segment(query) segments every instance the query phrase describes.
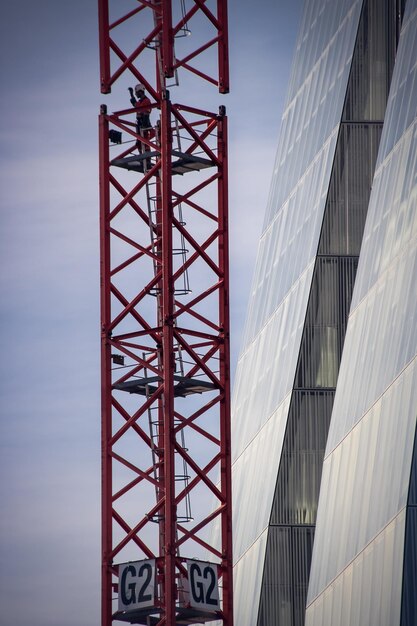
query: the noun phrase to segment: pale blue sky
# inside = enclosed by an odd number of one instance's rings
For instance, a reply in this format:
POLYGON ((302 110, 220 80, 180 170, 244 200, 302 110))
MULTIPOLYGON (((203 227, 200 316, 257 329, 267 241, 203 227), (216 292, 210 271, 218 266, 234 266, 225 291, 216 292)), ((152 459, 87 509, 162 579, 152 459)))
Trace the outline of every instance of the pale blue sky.
MULTIPOLYGON (((0 441, 1 508, 0 583, 0 626, 98 626, 99 620, 100 546, 99 267, 97 149, 97 115, 102 101, 115 110, 127 93, 102 96, 99 89, 96 1, 23 0, 1 4, 0 13, 1 80, 1 227, 0 231, 1 293, 0 309, 2 348, 0 384, 1 402, 0 441)), ((227 107, 230 123, 230 170, 232 337, 233 358, 236 362, 259 233, 263 218, 291 62, 301 11, 301 0, 229 0, 231 95, 215 99, 227 107)))

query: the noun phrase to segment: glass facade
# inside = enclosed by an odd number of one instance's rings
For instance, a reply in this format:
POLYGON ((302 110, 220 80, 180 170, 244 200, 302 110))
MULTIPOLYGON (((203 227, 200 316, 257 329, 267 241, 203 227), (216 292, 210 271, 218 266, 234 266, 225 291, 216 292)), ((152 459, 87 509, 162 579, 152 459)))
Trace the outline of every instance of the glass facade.
MULTIPOLYGON (((346 470, 346 466, 322 470, 325 451, 357 269, 379 147, 387 99, 402 90, 402 83, 391 82, 404 0, 308 0, 305 8, 284 115, 262 237, 260 242, 242 350, 237 369, 233 401, 233 450, 235 595, 235 622, 241 626, 304 626, 305 610, 320 492, 346 470)), ((380 533, 376 547, 362 554, 362 567, 369 569, 386 558, 387 551, 392 550, 392 559, 384 566, 398 573, 395 599, 401 607, 401 547, 404 543, 407 493, 403 507, 398 507, 399 493, 396 489, 410 466, 411 445, 408 456, 396 461, 399 470, 392 488, 398 499, 377 508, 383 518, 390 506, 394 512, 380 533)), ((336 551, 327 554, 315 596, 310 584, 310 602, 322 606, 328 594, 326 583, 330 562, 337 556, 336 551)), ((398 400, 393 385, 393 397, 384 403, 380 427, 384 430, 391 408, 398 400)), ((396 431, 383 430, 401 446, 409 424, 396 431)), ((399 390, 405 409, 415 400, 410 386, 399 390)), ((369 469, 361 466, 351 481, 353 489, 369 469)), ((347 558, 348 545, 340 549, 339 561, 347 558)), ((374 587, 386 584, 382 571, 374 587)), ((346 567, 346 581, 352 581, 353 571, 346 567)), ((364 446, 370 444, 364 421, 364 446)), ((362 501, 363 521, 370 512, 362 501)), ((346 603, 341 582, 338 599, 346 603)), ((391 617, 395 612, 394 602, 388 602, 391 617)), ((380 481, 392 479, 386 474, 380 474, 380 481)), ((344 521, 338 517, 334 529, 344 521)), ((312 624, 334 624, 329 620, 312 624)), ((352 451, 349 462, 356 464, 352 451)), ((408 606, 413 606, 408 592, 408 606)))
MULTIPOLYGON (((263 572, 267 547, 283 545, 283 537, 270 538, 268 530, 301 342, 328 190, 360 12, 362 2, 350 0, 337 3, 329 2, 330 12, 323 12, 322 2, 309 2, 309 9, 316 20, 316 30, 311 28, 311 20, 305 20, 298 41, 299 52, 310 66, 304 65, 304 73, 293 72, 292 88, 284 115, 264 230, 259 247, 242 352, 239 360, 233 396, 233 479, 234 491, 235 621, 241 626, 253 626, 258 620, 263 572), (341 50, 335 42, 342 42, 341 50), (336 46, 339 54, 332 53, 336 46)), ((263 601, 263 609, 269 615, 269 605, 263 601)))
POLYGON ((415 446, 417 393, 417 154, 416 146, 417 126, 417 0, 407 0, 374 177, 335 397, 323 468, 306 612, 306 626, 355 626, 360 623, 369 626, 410 626, 417 623, 417 579, 416 450, 415 446))

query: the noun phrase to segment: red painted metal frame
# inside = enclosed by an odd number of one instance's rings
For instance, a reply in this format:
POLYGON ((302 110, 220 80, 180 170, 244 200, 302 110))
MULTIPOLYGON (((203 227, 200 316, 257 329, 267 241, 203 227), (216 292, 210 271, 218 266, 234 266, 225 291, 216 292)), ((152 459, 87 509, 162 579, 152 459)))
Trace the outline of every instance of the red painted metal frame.
POLYGON ((216 0, 216 12, 208 8, 209 0, 194 0, 190 9, 173 24, 172 19, 171 0, 137 0, 132 3, 132 9, 111 22, 109 16, 109 0, 98 0, 99 8, 99 36, 101 93, 110 93, 113 84, 127 70, 140 82, 144 83, 152 96, 157 100, 158 94, 156 89, 139 70, 138 60, 145 49, 159 38, 163 52, 163 70, 166 78, 172 77, 176 69, 182 68, 219 87, 220 93, 229 93, 228 31, 227 0, 216 0), (129 54, 122 51, 112 34, 119 26, 134 18, 141 12, 149 9, 153 10, 155 17, 155 27, 140 42, 133 52, 129 54), (191 21, 196 14, 204 15, 215 31, 215 35, 203 43, 183 58, 174 58, 174 40, 183 27, 191 21), (190 61, 197 58, 204 51, 216 45, 218 52, 218 76, 214 76, 191 64, 190 61), (111 56, 113 52, 116 67, 111 71, 111 56))
POLYGON ((102 382, 102 626, 108 626, 120 618, 111 602, 118 585, 117 562, 147 558, 156 559, 158 626, 175 626, 177 612, 188 607, 179 605, 181 581, 186 574, 185 561, 201 548, 207 560, 218 563, 223 605, 216 618, 226 626, 233 626, 230 404, 227 141, 227 120, 223 106, 218 114, 171 102, 163 84, 178 66, 189 70, 195 75, 216 84, 221 92, 228 92, 227 0, 217 0, 217 16, 209 9, 207 0, 196 0, 186 16, 173 25, 171 1, 132 0, 132 9, 109 24, 109 0, 99 0, 101 83, 103 93, 109 93, 114 82, 126 71, 147 86, 159 122, 156 135, 140 137, 136 134, 134 109, 109 114, 103 104, 99 118, 102 382), (216 28, 217 36, 180 60, 174 56, 174 36, 199 11, 216 28), (134 53, 125 54, 111 36, 112 30, 144 11, 153 11, 154 29, 142 37, 134 53), (203 158, 213 166, 204 172, 173 176, 173 134, 178 127, 186 138, 185 155, 203 158), (138 59, 149 43, 159 41, 163 73, 154 84, 138 68, 138 59), (175 396, 176 362, 182 360, 185 380, 199 380, 211 385, 209 393, 184 399, 175 396), (127 172, 111 164, 134 154, 136 140, 153 153, 151 167, 145 172, 127 172), (189 63, 215 43, 218 49, 218 77, 212 77, 189 63), (120 388, 127 382, 146 380, 153 376, 152 390, 145 395, 129 394, 120 388), (129 146, 113 147, 118 153, 110 159, 109 128, 121 130, 132 142, 129 146), (187 271, 205 277, 188 293, 175 290, 187 271), (180 519, 179 511, 189 496, 199 510, 194 520, 180 519), (177 262, 174 235, 183 239, 189 252, 182 265, 177 262), (154 217, 150 216, 145 203, 147 183, 155 188, 154 217), (176 461, 181 458, 189 476, 183 483, 176 481, 176 461), (118 371, 111 362, 114 354, 125 356, 126 366, 118 371), (180 205, 188 209, 187 225, 177 212, 180 205), (220 538, 206 531, 216 523, 220 529, 220 538), (156 414, 156 438, 147 418, 156 414), (213 500, 214 508, 200 507, 202 498, 213 500), (110 52, 120 63, 112 73, 110 52), (183 445, 182 433, 191 434, 190 444, 183 445), (202 441, 208 450, 201 459, 202 441), (149 488, 154 489, 153 500, 149 498, 149 488))

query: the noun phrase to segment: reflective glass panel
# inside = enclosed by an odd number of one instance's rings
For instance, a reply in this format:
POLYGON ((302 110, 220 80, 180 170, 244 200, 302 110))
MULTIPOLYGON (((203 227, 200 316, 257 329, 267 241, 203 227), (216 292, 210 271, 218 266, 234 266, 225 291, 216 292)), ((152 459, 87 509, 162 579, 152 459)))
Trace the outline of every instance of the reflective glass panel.
POLYGON ((323 592, 330 583, 407 503, 410 473, 416 424, 417 388, 417 358, 386 391, 351 431, 324 461, 315 540, 318 558, 313 560, 309 592, 310 601, 323 592))
POLYGON ((266 529, 258 539, 234 566, 234 621, 236 625, 249 626, 256 624, 259 602, 267 539, 268 533, 266 529))
POLYGON ((289 413, 285 442, 282 453, 270 524, 315 524, 323 459, 333 400, 333 392, 329 391, 316 392, 312 391, 306 392, 298 391, 293 393, 291 407, 289 413))
POLYGON ((285 430, 289 401, 289 395, 278 409, 270 418, 254 439, 233 464, 233 508, 235 512, 234 523, 234 557, 237 561, 253 543, 267 526, 269 521, 281 449, 285 430))
POLYGON ((361 124, 353 123, 342 123, 339 137, 330 186, 327 198, 325 216, 321 236, 319 253, 337 255, 359 255, 368 207, 382 127, 382 124, 361 124))
POLYGON ((299 388, 334 388, 336 385, 343 342, 356 271, 357 258, 319 257, 316 264, 304 330, 296 376, 295 386, 299 388))
MULTIPOLYGON (((313 13, 317 18, 316 23, 304 22, 306 28, 310 28, 311 33, 302 34, 298 49, 300 56, 295 58, 294 67, 299 66, 301 70, 293 69, 293 86, 290 90, 291 96, 283 116, 281 130, 264 227, 268 226, 274 216, 292 193, 295 187, 341 120, 342 112, 362 1, 356 0, 343 0, 339 2, 317 0, 312 3, 313 13)), ((306 2, 306 14, 310 10, 306 2)))
POLYGON ((404 552, 403 589, 401 622, 401 626, 414 626, 417 622, 417 506, 410 506, 407 510, 406 532, 404 552))
POLYGON ((345 104, 344 119, 358 121, 383 120, 390 83, 396 48, 398 22, 400 15, 398 8, 398 0, 366 0, 364 4, 356 42, 355 52, 352 64, 348 93, 345 104))
POLYGON ((244 348, 254 339, 303 273, 314 258, 317 250, 324 208, 337 138, 337 132, 335 131, 297 185, 293 193, 283 206, 261 237, 251 294, 243 344, 244 348))
POLYGON ((257 626, 269 626, 273 624, 280 624, 300 626, 304 623, 305 604, 313 543, 314 528, 308 527, 295 527, 271 526, 269 530, 258 618, 257 626))
POLYGON ((300 342, 314 263, 307 270, 295 284, 290 292, 262 330, 240 358, 234 387, 232 425, 233 449, 233 460, 238 457, 285 398, 292 388, 297 360, 298 347, 300 342))
MULTIPOLYGON (((405 508, 379 534, 370 544, 365 547, 320 596, 307 606, 306 618, 305 622, 306 626, 393 626, 400 624, 402 576, 405 521, 405 508)), ((316 539, 313 551, 313 563, 319 546, 316 539)))
POLYGON ((407 129, 415 120, 417 108, 416 82, 417 76, 417 39, 416 35, 417 19, 415 0, 407 0, 401 36, 398 51, 398 57, 401 61, 401 71, 397 71, 393 76, 390 92, 390 100, 386 115, 386 129, 381 147, 380 162, 384 159, 404 134, 407 129))

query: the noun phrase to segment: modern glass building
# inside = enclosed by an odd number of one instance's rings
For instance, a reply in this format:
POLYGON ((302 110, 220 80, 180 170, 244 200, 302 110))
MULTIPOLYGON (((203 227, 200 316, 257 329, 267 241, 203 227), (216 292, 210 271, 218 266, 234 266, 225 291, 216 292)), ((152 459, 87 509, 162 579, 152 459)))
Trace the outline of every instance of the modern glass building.
POLYGON ((417 519, 411 506, 417 502, 417 477, 410 481, 417 408, 413 363, 417 344, 417 281, 413 283, 417 233, 415 146, 413 139, 417 97, 414 81, 417 59, 416 0, 307 0, 300 30, 251 295, 242 352, 238 364, 233 400, 235 611, 238 626, 303 626, 309 585, 307 619, 308 625, 364 624, 411 625, 417 591, 417 519), (374 568, 380 578, 374 588, 374 568), (378 613, 371 608, 379 601, 378 613))
POLYGON ((379 151, 338 381, 324 462, 310 581, 306 622, 310 626, 322 625, 413 626, 417 624, 417 449, 415 443, 417 408, 417 0, 407 0, 404 18, 379 151))

